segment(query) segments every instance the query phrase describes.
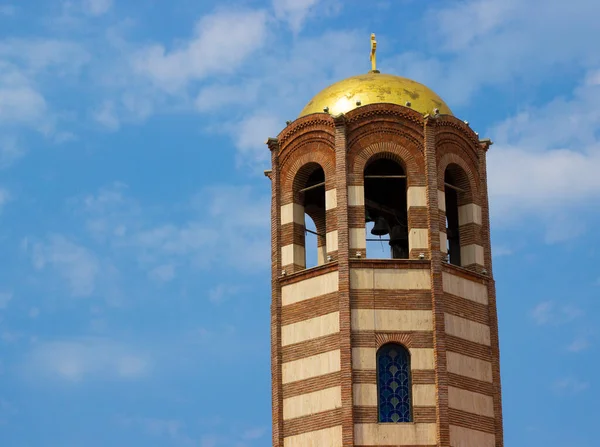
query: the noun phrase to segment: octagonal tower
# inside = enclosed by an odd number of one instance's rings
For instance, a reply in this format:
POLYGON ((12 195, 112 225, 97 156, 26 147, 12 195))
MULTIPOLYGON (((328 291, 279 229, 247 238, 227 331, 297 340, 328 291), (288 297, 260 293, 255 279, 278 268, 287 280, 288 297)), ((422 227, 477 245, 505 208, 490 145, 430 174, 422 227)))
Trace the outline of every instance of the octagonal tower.
POLYGON ((454 117, 442 99, 427 87, 405 78, 381 74, 375 68, 370 73, 338 82, 317 95, 294 121, 268 142, 272 157, 272 170, 265 172, 272 182, 272 285, 271 328, 273 428, 273 447, 397 446, 503 447, 499 350, 495 290, 492 272, 486 166, 486 153, 492 142, 480 139, 468 124, 454 117))

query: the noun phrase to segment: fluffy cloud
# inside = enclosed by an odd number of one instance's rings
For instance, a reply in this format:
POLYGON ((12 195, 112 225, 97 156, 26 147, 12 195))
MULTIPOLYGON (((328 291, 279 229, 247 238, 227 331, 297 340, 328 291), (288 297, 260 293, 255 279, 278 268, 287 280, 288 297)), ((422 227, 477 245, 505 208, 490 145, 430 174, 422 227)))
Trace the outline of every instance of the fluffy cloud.
POLYGON ((8 168, 10 166, 23 156, 26 151, 20 146, 16 137, 7 137, 0 137, 0 170, 8 168))
POLYGON ((9 38, 0 40, 0 57, 10 62, 20 69, 26 76, 44 76, 49 75, 63 77, 69 75, 76 75, 90 61, 91 56, 81 44, 67 40, 34 38, 9 38))
POLYGON ((590 385, 589 382, 583 381, 577 378, 573 377, 565 377, 554 382, 553 387, 556 393, 563 394, 568 394, 570 395, 577 394, 588 389, 590 385))
POLYGON ((490 132, 496 142, 488 156, 488 169, 491 209, 496 224, 509 224, 524 217, 534 217, 540 220, 546 229, 546 241, 550 243, 575 237, 585 231, 585 220, 572 218, 572 209, 585 207, 587 203, 600 201, 600 178, 597 174, 600 170, 600 112, 595 105, 600 99, 600 83, 596 82, 597 71, 590 71, 581 85, 575 89, 570 98, 559 97, 542 106, 529 108, 493 127, 490 132))
POLYGON ((300 31, 308 15, 315 7, 319 2, 319 0, 273 0, 273 6, 276 17, 287 22, 292 30, 296 32, 300 31))
POLYGON ((4 206, 11 200, 11 196, 7 189, 3 188, 0 188, 0 212, 1 212, 4 206))
POLYGON ((14 66, 0 60, 0 123, 5 126, 11 124, 26 124, 36 126, 44 119, 46 108, 46 101, 40 92, 34 87, 29 79, 19 70, 14 66))
POLYGON ((277 116, 273 114, 259 112, 244 119, 239 125, 235 132, 236 138, 235 144, 239 151, 239 160, 242 162, 246 161, 252 164, 264 163, 270 160, 270 155, 265 143, 268 136, 276 136, 284 126, 283 121, 277 116))
POLYGON ((111 340, 99 338, 84 338, 72 340, 37 343, 26 358, 24 367, 28 375, 38 377, 59 379, 71 382, 75 382, 87 379, 136 379, 145 375, 149 372, 151 362, 146 356, 142 355, 133 348, 111 340))
POLYGON ((568 3, 556 2, 549 4, 543 0, 516 1, 470 0, 461 2, 446 2, 441 6, 436 4, 422 20, 428 31, 425 36, 429 44, 431 57, 421 53, 407 52, 387 59, 397 72, 422 82, 438 91, 453 106, 468 104, 477 92, 487 86, 500 88, 518 80, 519 85, 547 81, 562 75, 571 75, 575 72, 592 68, 600 64, 600 54, 596 50, 595 42, 587 37, 595 34, 597 26, 595 19, 600 13, 600 3, 593 0, 574 0, 568 3), (553 42, 549 51, 549 35, 562 37, 553 42))
POLYGON ((229 298, 234 295, 240 292, 242 288, 240 286, 228 284, 221 284, 209 290, 209 299, 213 304, 217 304, 221 303, 229 298))
POLYGON ((583 311, 580 309, 572 305, 566 304, 559 307, 552 301, 544 301, 535 306, 531 312, 531 316, 537 325, 557 325, 571 322, 580 317, 583 316, 583 311))
POLYGON ((164 223, 146 228, 133 234, 129 241, 130 247, 135 248, 143 259, 163 262, 167 260, 182 259, 193 266, 201 268, 210 268, 217 265, 230 267, 239 270, 248 270, 261 269, 268 265, 268 253, 269 199, 258 195, 248 187, 220 186, 205 189, 192 200, 192 208, 197 211, 184 223, 164 223))
POLYGON ((102 126, 111 131, 117 131, 120 127, 120 121, 115 109, 115 106, 113 102, 109 100, 105 100, 93 113, 94 120, 102 126))
POLYGON ((175 278, 175 266, 172 264, 164 264, 156 267, 149 272, 149 277, 154 280, 160 282, 169 282, 175 278))
POLYGON ((170 221, 164 217, 170 215, 168 210, 157 216, 128 196, 126 185, 116 183, 103 188, 96 194, 86 195, 70 201, 76 216, 82 217, 87 231, 98 241, 109 245, 121 259, 135 259, 137 263, 147 269, 150 278, 161 281, 170 281, 175 275, 175 266, 199 268, 229 267, 239 271, 262 269, 268 266, 268 238, 270 197, 258 193, 248 186, 215 186, 205 188, 185 204, 175 205, 187 209, 187 213, 179 220, 170 221))
POLYGON ((132 417, 124 417, 120 419, 121 424, 128 426, 136 426, 141 427, 143 431, 153 436, 165 436, 179 443, 193 444, 193 441, 183 433, 184 426, 183 422, 176 420, 170 420, 154 418, 132 417))
POLYGON ((34 244, 31 250, 32 260, 34 267, 38 270, 51 269, 56 272, 67 282, 71 295, 75 297, 85 297, 90 295, 95 291, 96 279, 100 271, 100 264, 96 256, 86 248, 75 243, 60 235, 51 235, 46 242, 39 242, 34 244))
POLYGON ((100 16, 105 14, 112 8, 113 4, 113 0, 83 0, 83 8, 86 13, 93 16, 100 16))
POLYGON ((221 73, 231 73, 250 55, 264 45, 267 35, 267 14, 263 11, 222 11, 202 17, 197 23, 193 37, 181 45, 169 51, 163 45, 157 44, 142 49, 134 56, 133 65, 136 72, 149 78, 159 87, 171 92, 186 86, 188 82, 201 79, 221 73))
POLYGON ((13 294, 8 292, 0 292, 0 310, 5 309, 13 298, 13 294))

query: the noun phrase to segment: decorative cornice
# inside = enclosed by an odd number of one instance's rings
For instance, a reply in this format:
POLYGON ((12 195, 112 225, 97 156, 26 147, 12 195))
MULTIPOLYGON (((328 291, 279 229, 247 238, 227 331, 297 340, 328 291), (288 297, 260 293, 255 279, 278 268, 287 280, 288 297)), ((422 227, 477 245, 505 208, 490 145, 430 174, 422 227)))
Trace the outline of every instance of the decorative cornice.
POLYGON ((347 124, 347 120, 346 115, 342 113, 333 117, 335 127, 343 127, 347 124))
POLYGON ((437 115, 434 120, 430 122, 437 127, 449 127, 458 130, 466 139, 472 143, 474 147, 479 147, 479 141, 478 134, 466 123, 451 115, 437 115))
POLYGON ((365 120, 382 117, 389 117, 400 118, 419 125, 422 125, 423 121, 423 115, 409 107, 402 106, 397 104, 385 103, 379 103, 377 104, 372 104, 355 109, 351 111, 346 115, 348 124, 353 124, 365 120))
POLYGON ((334 128, 334 123, 333 119, 330 115, 323 113, 318 113, 305 116, 291 123, 281 131, 278 138, 281 145, 282 146, 299 133, 303 133, 309 130, 321 128, 334 128))
POLYGON ((480 146, 486 153, 494 143, 493 142, 491 139, 483 139, 479 141, 480 146))
POLYGON ((279 149, 279 142, 277 138, 269 137, 266 142, 267 146, 268 146, 269 150, 274 151, 278 151, 279 149))

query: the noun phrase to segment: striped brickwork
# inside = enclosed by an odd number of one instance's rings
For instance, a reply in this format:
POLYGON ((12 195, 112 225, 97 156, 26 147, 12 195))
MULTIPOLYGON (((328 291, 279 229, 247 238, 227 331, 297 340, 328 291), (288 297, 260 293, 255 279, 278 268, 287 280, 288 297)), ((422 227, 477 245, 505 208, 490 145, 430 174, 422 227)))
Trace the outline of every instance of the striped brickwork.
POLYGON ((270 140, 273 168, 269 176, 273 184, 272 213, 272 320, 273 447, 426 446, 430 447, 503 446, 497 321, 489 239, 489 215, 485 169, 485 146, 477 143, 470 128, 453 117, 426 118, 407 108, 386 104, 363 106, 343 116, 333 118, 325 114, 308 115, 290 124, 275 140, 270 140), (367 259, 364 220, 364 168, 370 161, 384 157, 400 163, 406 172, 410 259, 367 259), (406 346, 411 356, 412 423, 379 424, 376 361, 377 349, 390 341, 406 346), (315 224, 322 234, 318 267, 305 269, 303 198, 297 188, 317 165, 325 172, 325 217, 315 224), (444 171, 458 167, 464 175, 459 187, 469 192, 459 197, 462 267, 450 266, 445 260, 445 198, 444 171))
POLYGON ((495 447, 495 413, 494 404, 492 352, 491 347, 491 331, 489 319, 489 300, 486 280, 475 277, 448 266, 442 273, 444 298, 446 305, 444 317, 445 322, 447 369, 449 378, 448 395, 450 433, 451 444, 459 445, 471 439, 476 439, 484 446, 495 447))

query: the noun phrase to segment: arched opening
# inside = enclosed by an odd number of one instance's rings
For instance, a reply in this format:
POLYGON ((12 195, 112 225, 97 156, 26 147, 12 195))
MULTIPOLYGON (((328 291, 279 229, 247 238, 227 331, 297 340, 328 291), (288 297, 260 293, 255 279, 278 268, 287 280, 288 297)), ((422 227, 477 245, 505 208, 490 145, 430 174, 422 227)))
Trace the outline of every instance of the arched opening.
POLYGON ((321 166, 316 163, 310 163, 301 169, 296 178, 294 188, 296 193, 295 201, 303 207, 304 215, 301 239, 305 248, 305 267, 310 268, 324 263, 326 256, 326 214, 325 191, 325 176, 324 171, 321 166))
POLYGON ((445 204, 446 210, 446 226, 447 244, 448 262, 454 265, 461 266, 461 251, 460 214, 459 207, 464 204, 470 202, 469 183, 467 175, 461 167, 455 164, 450 164, 447 168, 444 175, 445 204))
POLYGON ((412 422, 411 381, 410 354, 407 348, 399 344, 393 343, 389 343, 382 346, 377 352, 376 357, 378 400, 378 421, 382 423, 412 422))
POLYGON ((402 166, 395 161, 388 158, 379 158, 367 164, 364 173, 365 210, 366 232, 367 238, 366 245, 368 258, 382 258, 405 259, 409 257, 407 206, 407 185, 405 172, 402 166))

